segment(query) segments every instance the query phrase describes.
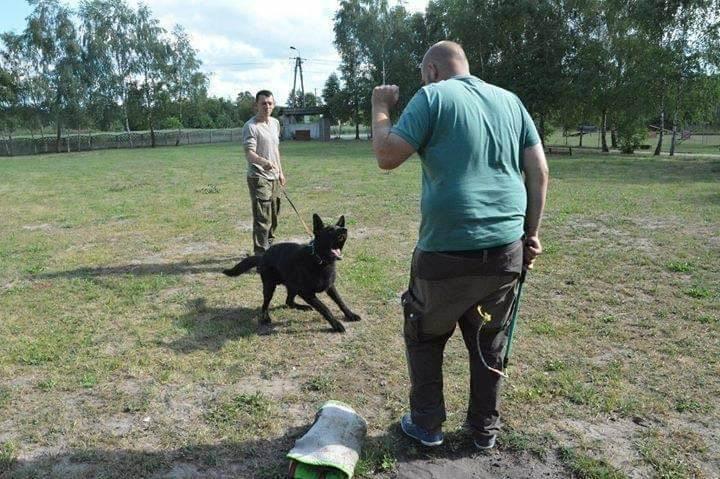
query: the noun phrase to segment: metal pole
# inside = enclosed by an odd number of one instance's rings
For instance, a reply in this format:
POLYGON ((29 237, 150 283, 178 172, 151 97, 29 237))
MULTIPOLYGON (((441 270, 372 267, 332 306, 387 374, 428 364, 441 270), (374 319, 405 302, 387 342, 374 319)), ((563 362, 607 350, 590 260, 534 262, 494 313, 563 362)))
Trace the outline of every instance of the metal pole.
POLYGON ((299 57, 296 57, 295 60, 294 73, 293 86, 291 94, 292 105, 290 106, 294 107, 296 106, 295 103, 296 103, 295 98, 296 85, 297 77, 298 63, 299 57))
POLYGON ((300 73, 301 90, 302 98, 301 103, 302 107, 305 107, 305 94, 303 78, 302 64, 302 60, 299 56, 297 60, 298 61, 300 73))

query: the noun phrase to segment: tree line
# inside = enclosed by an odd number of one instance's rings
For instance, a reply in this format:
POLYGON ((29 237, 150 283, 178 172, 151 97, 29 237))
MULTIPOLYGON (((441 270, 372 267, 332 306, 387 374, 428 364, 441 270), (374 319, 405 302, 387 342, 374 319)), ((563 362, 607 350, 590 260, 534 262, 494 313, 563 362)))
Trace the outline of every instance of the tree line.
POLYGON ((200 71, 201 62, 185 30, 178 24, 171 32, 164 29, 148 7, 142 4, 133 9, 125 0, 83 0, 75 11, 58 0, 29 0, 32 10, 25 27, 20 33, 7 32, 0 34, 0 127, 11 140, 14 132, 21 130, 45 136, 47 128, 53 128, 58 152, 63 130, 84 128, 108 131, 149 130, 153 147, 156 129, 205 128, 223 128, 241 125, 251 115, 254 98, 250 92, 241 92, 234 101, 207 96, 207 75, 200 71))
POLYGON ((671 133, 670 153, 673 154, 678 131, 692 125, 720 125, 720 2, 716 0, 511 0, 432 0, 424 13, 409 13, 401 3, 391 6, 387 0, 341 0, 334 19, 335 44, 341 56, 340 75, 333 74, 326 81, 323 96, 338 120, 368 123, 370 113, 370 94, 373 86, 384 82, 400 85, 401 102, 406 102, 421 85, 418 66, 428 46, 442 39, 455 40, 464 46, 473 73, 484 80, 515 92, 523 101, 535 119, 543 139, 555 128, 583 133, 579 125, 594 125, 599 129, 603 152, 614 146, 630 152, 645 139, 649 127, 658 131, 657 155, 660 151, 666 131, 671 133))

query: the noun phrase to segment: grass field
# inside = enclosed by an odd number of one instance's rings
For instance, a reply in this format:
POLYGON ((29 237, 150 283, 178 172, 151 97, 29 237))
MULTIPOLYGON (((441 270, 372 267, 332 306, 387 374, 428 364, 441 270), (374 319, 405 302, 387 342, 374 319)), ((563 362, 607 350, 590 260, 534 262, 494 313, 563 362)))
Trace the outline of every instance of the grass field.
MULTIPOLYGON (((365 477, 419 477, 406 471, 459 465, 495 478, 522 471, 522 477, 621 478, 625 477, 718 478, 720 470, 720 159, 595 156, 550 157, 551 184, 542 236, 546 250, 527 282, 503 405, 506 428, 494 453, 473 454, 461 427, 468 390, 467 360, 459 334, 450 341, 446 360, 447 444, 431 451, 414 446, 399 433, 398 419, 407 406, 407 379, 398 296, 405 287, 418 224, 419 164, 415 159, 390 174, 377 170, 368 143, 283 143, 289 193, 308 221, 314 211, 329 221, 344 213, 350 230, 337 285, 349 305, 365 319, 334 335, 318 314, 284 309, 282 293, 274 301, 278 333, 269 337, 254 334, 261 294, 258 275, 230 279, 219 274, 250 248, 251 216, 239 146, 229 144, 0 159, 0 478, 91 477, 284 477, 286 452, 310 424, 318 406, 331 397, 351 403, 371 426, 358 472, 365 477)), ((285 203, 279 233, 280 238, 304 241, 302 225, 285 203)))

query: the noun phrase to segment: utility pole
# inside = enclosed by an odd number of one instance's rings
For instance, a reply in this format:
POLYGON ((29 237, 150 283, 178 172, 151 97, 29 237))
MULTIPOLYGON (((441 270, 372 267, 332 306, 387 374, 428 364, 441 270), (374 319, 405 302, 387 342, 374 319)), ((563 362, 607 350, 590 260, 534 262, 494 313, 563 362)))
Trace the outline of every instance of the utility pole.
MULTIPOLYGON (((301 96, 301 106, 305 108, 305 95, 302 65, 304 59, 300 58, 299 54, 295 57, 290 58, 295 60, 294 71, 293 87, 291 95, 293 100, 293 107, 297 107, 296 102, 296 94, 295 96, 297 82, 298 72, 299 71, 300 82, 301 96)), ((293 45, 289 49, 297 51, 297 50, 293 45)))

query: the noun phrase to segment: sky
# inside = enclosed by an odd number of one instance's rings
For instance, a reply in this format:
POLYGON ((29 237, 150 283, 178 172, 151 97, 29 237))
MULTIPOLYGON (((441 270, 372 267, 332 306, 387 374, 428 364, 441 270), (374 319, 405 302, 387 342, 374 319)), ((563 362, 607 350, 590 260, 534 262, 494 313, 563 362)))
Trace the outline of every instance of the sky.
MULTIPOLYGON (((273 90, 277 104, 283 105, 292 89, 294 61, 289 58, 299 55, 306 60, 303 65, 305 91, 320 95, 327 77, 338 67, 340 58, 333 44, 333 17, 338 6, 338 0, 144 0, 165 29, 171 30, 176 23, 182 25, 190 35, 191 41, 203 63, 201 68, 209 77, 209 95, 234 99, 240 91, 273 90)), ((23 0, 4 0, 0 20, 0 31, 21 31, 31 10, 30 6, 23 0)), ((411 11, 424 11, 429 0, 404 0, 405 7, 411 11)), ((72 7, 76 7, 80 0, 64 0, 72 7)), ((132 5, 137 5, 136 0, 127 0, 132 5)), ((397 4, 399 0, 390 0, 391 5, 397 4)), ((299 77, 296 85, 300 89, 299 77)))

